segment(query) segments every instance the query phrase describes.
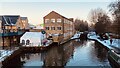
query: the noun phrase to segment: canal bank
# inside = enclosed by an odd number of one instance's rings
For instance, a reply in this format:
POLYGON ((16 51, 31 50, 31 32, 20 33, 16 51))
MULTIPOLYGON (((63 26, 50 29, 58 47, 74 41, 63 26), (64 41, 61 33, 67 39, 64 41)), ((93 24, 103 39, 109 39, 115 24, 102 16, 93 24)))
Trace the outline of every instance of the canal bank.
POLYGON ((21 54, 22 50, 23 49, 19 48, 17 49, 10 55, 5 58, 2 62, 2 66, 6 66, 6 63, 9 67, 9 65, 12 61, 10 60, 12 60, 20 54, 21 54))
POLYGON ((97 42, 103 46, 101 47, 105 47, 109 52, 110 49, 106 46, 97 40, 96 39, 88 38, 89 40, 93 40, 97 42))
MULTIPOLYGON (((26 49, 22 47, 22 49, 21 53, 12 59, 11 61, 17 61, 16 60, 19 62, 16 62, 18 66, 22 66, 19 68, 23 68, 25 66, 94 66, 92 67, 96 66, 107 67, 105 66, 109 67, 110 67, 109 63, 107 59, 107 54, 108 50, 104 47, 101 46, 103 45, 99 43, 94 41, 86 40, 74 39, 72 39, 68 40, 68 41, 64 43, 59 46, 56 44, 53 45, 53 44, 48 47, 47 46, 44 50, 44 47, 42 47, 42 51, 40 47, 38 48, 36 47, 32 48, 28 48, 26 49), (27 59, 23 58, 26 57, 27 58, 29 59, 27 59), (26 55, 24 57, 22 55, 26 55), (28 51, 31 50, 31 52, 28 51), (34 62, 34 63, 32 62, 33 60, 34 62), (22 61, 21 59, 22 56, 22 61), (40 59, 41 58, 43 59, 40 59), (84 62, 81 62, 82 61, 84 62), (105 65, 104 64, 105 62, 105 65)), ((9 63, 5 63, 3 66, 3 67, 8 65, 6 64, 10 64, 9 63)), ((11 65, 16 67, 16 65, 11 64, 11 65)), ((10 62, 12 63, 14 62, 10 62)))
POLYGON ((45 45, 41 46, 30 46, 26 47, 28 46, 24 47, 26 46, 22 47, 21 46, 22 52, 26 53, 30 53, 28 52, 33 53, 39 53, 41 51, 46 51, 50 48, 56 45, 59 45, 56 43, 52 43, 46 46, 45 45))
MULTIPOLYGON (((23 53, 19 54, 20 55, 14 58, 17 58, 12 60, 12 61, 16 61, 16 65, 21 66, 18 68, 30 67, 35 66, 39 67, 44 66, 44 67, 49 66, 69 66, 67 67, 72 66, 83 66, 83 67, 87 66, 100 67, 98 66, 103 67, 110 67, 109 63, 107 59, 107 54, 106 56, 107 50, 105 48, 101 47, 101 44, 98 44, 98 43, 94 41, 88 40, 87 41, 85 40, 75 39, 77 40, 72 40, 63 44, 64 45, 58 46, 54 45, 54 46, 50 48, 46 51, 41 51, 37 53, 27 53, 21 52, 23 53), (19 62, 18 60, 19 58, 19 62)), ((16 67, 16 66, 12 64, 12 65, 16 67)))
MULTIPOLYGON (((118 43, 120 43, 118 38, 118 42, 115 43, 115 42, 110 43, 110 42, 109 38, 108 40, 105 40, 99 39, 99 36, 93 35, 92 36, 88 35, 88 38, 91 40, 93 40, 99 43, 108 50, 108 54, 107 52, 108 56, 108 59, 110 63, 113 68, 120 68, 120 46, 119 48, 120 44, 118 43)), ((112 39, 115 40, 116 42, 116 39, 112 39)))
POLYGON ((37 46, 31 47, 22 47, 24 46, 20 47, 17 47, 17 49, 13 51, 10 55, 6 55, 6 59, 5 57, 3 61, 1 61, 1 66, 4 66, 6 68, 6 65, 8 67, 12 65, 13 67, 14 65, 10 64, 14 62, 11 60, 13 60, 18 56, 21 54, 26 53, 38 53, 43 52, 48 50, 52 47, 57 45, 58 47, 58 44, 54 43, 49 44, 51 45, 45 46, 39 46, 35 47, 37 46))
MULTIPOLYGON (((13 51, 10 55, 7 55, 5 56, 6 58, 4 58, 4 60, 2 61, 2 63, 0 63, 5 66, 5 64, 9 63, 9 61, 10 61, 15 58, 16 56, 24 52, 24 53, 38 53, 42 51, 47 51, 50 48, 54 46, 59 45, 55 43, 52 43, 46 46, 46 45, 40 46, 38 45, 38 46, 32 46, 32 47, 31 46, 21 46, 21 45, 18 47, 19 49, 13 51), (21 47, 20 46, 21 46, 21 47)), ((68 40, 66 42, 64 42, 65 43, 71 40, 68 40)), ((36 38, 39 36, 35 37, 36 38)), ((22 38, 23 39, 23 38, 22 38)), ((32 39, 33 39, 33 38, 32 39)), ((35 40, 35 39, 34 39, 35 40)), ((39 41, 38 41, 39 42, 39 41)), ((62 44, 61 44, 62 45, 62 44)), ((10 48, 11 48, 11 47, 10 48)))

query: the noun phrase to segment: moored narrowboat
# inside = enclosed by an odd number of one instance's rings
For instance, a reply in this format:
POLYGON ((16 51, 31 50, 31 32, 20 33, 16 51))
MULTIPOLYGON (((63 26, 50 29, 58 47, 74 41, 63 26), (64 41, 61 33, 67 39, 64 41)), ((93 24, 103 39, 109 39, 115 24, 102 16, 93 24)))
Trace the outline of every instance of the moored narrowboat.
POLYGON ((117 51, 117 52, 114 50, 109 50, 108 55, 108 60, 109 60, 112 67, 115 68, 120 68, 120 51, 117 51))

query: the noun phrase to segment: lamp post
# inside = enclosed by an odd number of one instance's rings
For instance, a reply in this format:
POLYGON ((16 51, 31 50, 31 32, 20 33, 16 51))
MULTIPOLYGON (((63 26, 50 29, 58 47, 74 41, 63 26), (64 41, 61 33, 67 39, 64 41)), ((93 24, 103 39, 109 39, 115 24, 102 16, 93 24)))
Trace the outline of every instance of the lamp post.
MULTIPOLYGON (((41 32, 43 35, 43 40, 45 38, 44 35, 46 33, 43 29, 41 32)), ((43 43, 43 45, 44 45, 44 44, 43 43)))

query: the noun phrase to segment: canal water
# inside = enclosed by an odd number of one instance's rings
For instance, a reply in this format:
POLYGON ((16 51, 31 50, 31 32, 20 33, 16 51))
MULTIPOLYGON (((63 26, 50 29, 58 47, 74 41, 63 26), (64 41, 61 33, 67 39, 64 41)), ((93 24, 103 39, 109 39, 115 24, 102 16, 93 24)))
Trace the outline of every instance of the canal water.
POLYGON ((107 51, 106 49, 102 47, 102 45, 94 41, 88 40, 82 40, 84 41, 77 39, 75 40, 73 40, 62 45, 55 45, 48 50, 49 51, 45 51, 38 53, 24 53, 17 57, 16 56, 16 61, 15 59, 12 61, 16 63, 10 63, 15 65, 12 66, 18 65, 17 66, 21 67, 19 68, 24 68, 32 66, 44 67, 47 66, 67 66, 65 67, 70 66, 96 66, 102 68, 100 67, 104 68, 109 67, 111 68, 108 60, 107 59, 107 51))

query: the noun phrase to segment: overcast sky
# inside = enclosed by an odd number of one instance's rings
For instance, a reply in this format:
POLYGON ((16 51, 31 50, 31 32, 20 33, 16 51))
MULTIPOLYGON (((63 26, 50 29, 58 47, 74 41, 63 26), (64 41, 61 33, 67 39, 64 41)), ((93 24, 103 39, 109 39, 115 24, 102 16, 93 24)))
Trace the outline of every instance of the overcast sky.
POLYGON ((114 0, 0 0, 0 15, 17 15, 24 16, 28 17, 29 21, 29 23, 33 24, 37 25, 35 24, 39 24, 43 23, 43 17, 49 13, 49 12, 54 11, 55 11, 68 18, 78 18, 86 20, 88 20, 88 15, 91 9, 101 8, 107 12, 109 9, 108 5, 112 2, 116 1, 114 0))

